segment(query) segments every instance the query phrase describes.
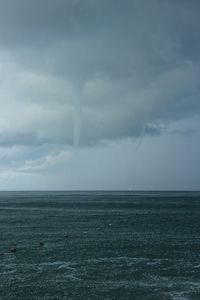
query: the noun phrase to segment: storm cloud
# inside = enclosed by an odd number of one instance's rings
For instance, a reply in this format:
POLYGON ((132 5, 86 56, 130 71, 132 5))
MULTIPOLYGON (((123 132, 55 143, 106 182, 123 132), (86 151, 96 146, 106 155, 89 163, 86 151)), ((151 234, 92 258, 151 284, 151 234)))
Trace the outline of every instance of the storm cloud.
POLYGON ((38 164, 44 155, 54 157, 63 151, 64 147, 71 147, 73 143, 73 128, 74 104, 80 97, 81 109, 81 134, 79 146, 88 148, 128 139, 140 140, 142 136, 152 137, 163 135, 176 127, 172 128, 176 122, 186 122, 192 118, 198 118, 200 111, 200 40, 199 1, 173 0, 122 0, 42 0, 0 0, 0 147, 27 147, 31 164, 26 161, 24 165, 32 165, 33 154, 38 164), (39 147, 44 150, 39 151, 34 149, 39 147))

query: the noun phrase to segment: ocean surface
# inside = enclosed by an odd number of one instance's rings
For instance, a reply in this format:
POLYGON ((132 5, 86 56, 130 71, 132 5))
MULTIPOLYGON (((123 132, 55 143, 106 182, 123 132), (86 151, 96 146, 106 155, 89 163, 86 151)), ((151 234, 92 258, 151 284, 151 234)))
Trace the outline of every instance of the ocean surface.
POLYGON ((33 299, 106 299, 148 299, 157 300, 171 299, 175 300, 190 299, 200 299, 200 193, 194 192, 0 192, 0 299, 26 300, 33 299))

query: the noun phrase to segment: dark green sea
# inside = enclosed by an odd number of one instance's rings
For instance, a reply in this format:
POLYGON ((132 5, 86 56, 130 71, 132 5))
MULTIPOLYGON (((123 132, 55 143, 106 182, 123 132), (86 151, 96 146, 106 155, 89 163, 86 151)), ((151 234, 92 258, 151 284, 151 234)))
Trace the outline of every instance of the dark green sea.
POLYGON ((26 300, 33 299, 92 299, 135 299, 139 300, 146 299, 158 300, 171 299, 175 300, 194 299, 200 299, 200 193, 193 192, 31 192, 0 192, 0 299, 26 300), (11 249, 17 250, 12 254, 11 249))

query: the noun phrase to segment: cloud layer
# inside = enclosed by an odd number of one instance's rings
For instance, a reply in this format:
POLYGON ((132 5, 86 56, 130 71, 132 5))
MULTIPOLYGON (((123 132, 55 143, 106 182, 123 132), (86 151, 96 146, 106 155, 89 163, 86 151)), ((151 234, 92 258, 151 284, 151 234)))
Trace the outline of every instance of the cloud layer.
MULTIPOLYGON (((3 154, 4 148, 12 149, 18 147, 27 159, 40 161, 43 157, 55 157, 55 150, 63 154, 63 147, 73 145, 74 115, 75 102, 80 99, 82 113, 80 146, 88 147, 112 141, 118 141, 129 138, 137 139, 144 135, 156 136, 165 133, 172 123, 194 117, 200 113, 200 83, 200 40, 199 1, 173 0, 166 1, 154 0, 104 0, 100 1, 94 0, 53 0, 35 1, 19 0, 0 0, 0 146, 3 154)), ((22 168, 26 168, 30 163, 25 162, 22 168)))

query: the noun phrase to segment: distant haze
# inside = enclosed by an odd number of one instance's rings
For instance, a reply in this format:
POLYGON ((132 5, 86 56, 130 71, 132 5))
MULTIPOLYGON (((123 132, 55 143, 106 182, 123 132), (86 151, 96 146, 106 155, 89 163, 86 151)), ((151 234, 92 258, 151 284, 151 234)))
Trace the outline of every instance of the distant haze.
POLYGON ((196 190, 200 189, 200 20, 200 1, 195 0, 51 0, 0 0, 0 186, 1 190, 69 189, 156 190, 196 190))

